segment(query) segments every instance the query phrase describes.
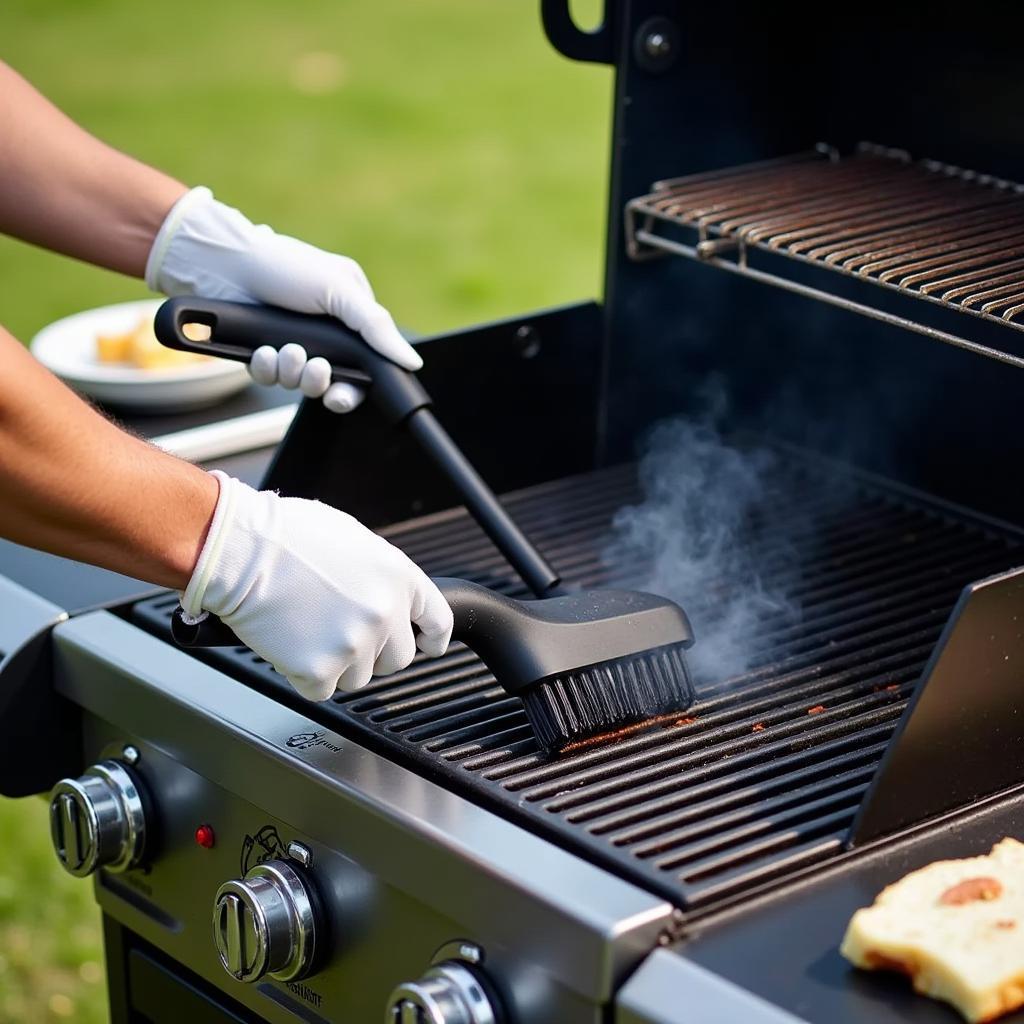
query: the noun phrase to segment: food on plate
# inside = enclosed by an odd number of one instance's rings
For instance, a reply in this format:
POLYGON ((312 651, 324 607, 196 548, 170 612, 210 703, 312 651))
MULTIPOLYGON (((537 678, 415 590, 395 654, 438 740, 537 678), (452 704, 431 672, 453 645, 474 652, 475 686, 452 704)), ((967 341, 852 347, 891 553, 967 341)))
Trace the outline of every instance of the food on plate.
POLYGON ((841 946, 841 953, 857 967, 896 971, 908 974, 918 992, 952 1003, 969 1022, 989 1022, 1024 1005, 1024 844, 1008 837, 996 844, 987 856, 936 862, 911 873, 882 891, 872 906, 855 912, 841 946))
POLYGON ((153 370, 169 369, 206 361, 212 357, 195 353, 183 352, 167 348, 160 344, 155 335, 152 316, 142 317, 135 327, 124 333, 98 334, 96 340, 97 359, 103 364, 122 363, 142 369, 153 370))

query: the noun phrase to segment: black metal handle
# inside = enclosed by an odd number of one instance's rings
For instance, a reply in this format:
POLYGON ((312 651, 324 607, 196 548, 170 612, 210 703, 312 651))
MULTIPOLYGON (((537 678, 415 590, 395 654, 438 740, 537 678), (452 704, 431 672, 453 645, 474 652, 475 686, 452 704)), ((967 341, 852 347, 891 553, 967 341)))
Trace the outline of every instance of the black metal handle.
POLYGON ((155 331, 158 339, 167 347, 248 362, 256 348, 266 344, 276 347, 289 340, 303 345, 309 356, 321 356, 329 362, 336 377, 352 379, 369 388, 369 396, 393 422, 403 424, 456 489, 467 508, 537 597, 551 595, 559 583, 559 576, 506 512, 499 500, 431 412, 429 396, 416 377, 373 350, 360 336, 346 329, 333 318, 308 316, 271 307, 195 298, 178 298, 165 301, 156 314, 155 331), (209 341, 191 340, 185 333, 186 325, 196 323, 210 327, 209 341))
POLYGON ((570 59, 586 62, 614 64, 614 36, 611 23, 612 6, 617 0, 604 0, 602 22, 599 28, 593 31, 584 31, 574 22, 569 0, 541 0, 541 16, 545 33, 555 49, 570 59))

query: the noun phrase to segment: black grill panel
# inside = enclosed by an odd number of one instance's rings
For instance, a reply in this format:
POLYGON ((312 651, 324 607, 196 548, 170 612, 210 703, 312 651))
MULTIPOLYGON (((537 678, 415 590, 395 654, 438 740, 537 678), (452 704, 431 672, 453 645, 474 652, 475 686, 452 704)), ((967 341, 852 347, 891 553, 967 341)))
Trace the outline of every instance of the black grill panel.
MULTIPOLYGON (((962 586, 1018 563, 1019 536, 873 481, 847 479, 794 459, 749 529, 759 575, 768 587, 785 589, 800 605, 800 618, 766 614, 754 625, 754 667, 737 677, 699 679, 700 700, 677 720, 550 761, 538 755, 519 700, 508 697, 474 655, 459 644, 435 662, 419 658, 406 671, 325 706, 303 703, 266 664, 244 648, 202 652, 203 658, 461 793, 651 888, 693 913, 708 911, 842 853, 843 838, 962 586)), ((614 512, 639 499, 634 467, 624 466, 536 487, 508 497, 508 507, 568 580, 585 586, 635 586, 649 567, 641 563, 607 565, 607 544, 614 512)), ((460 575, 516 595, 525 592, 499 554, 461 510, 391 527, 387 535, 433 574, 460 575)), ((739 577, 706 581, 706 599, 687 608, 698 622, 712 616, 722 595, 747 582, 739 577)), ((173 595, 137 605, 136 619, 165 632, 173 595)))

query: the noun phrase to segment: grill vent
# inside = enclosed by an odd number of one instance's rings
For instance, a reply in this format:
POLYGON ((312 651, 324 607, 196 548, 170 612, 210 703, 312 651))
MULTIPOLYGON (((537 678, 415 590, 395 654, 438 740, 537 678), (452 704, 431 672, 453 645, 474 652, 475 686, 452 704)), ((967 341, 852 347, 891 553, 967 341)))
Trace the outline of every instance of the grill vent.
MULTIPOLYGON (((705 913, 798 870, 835 858, 888 741, 962 586, 1015 564, 1019 539, 873 482, 850 481, 840 490, 803 464, 787 472, 784 492, 771 497, 772 516, 750 526, 763 572, 774 581, 788 579, 803 609, 799 621, 765 619, 758 625, 756 667, 733 679, 698 679, 699 701, 688 713, 659 727, 546 762, 537 753, 519 700, 508 698, 476 657, 458 644, 439 661, 418 660, 403 673, 315 709, 299 700, 270 668, 245 649, 203 652, 203 657, 237 677, 278 696, 450 787, 664 895, 692 914, 705 913), (777 554, 782 530, 787 540, 784 558, 777 554)), ((621 467, 532 488, 509 497, 510 508, 569 581, 586 585, 628 585, 644 575, 644 565, 603 566, 602 555, 614 511, 638 498, 633 467, 621 467)), ((433 574, 460 575, 519 594, 507 565, 462 512, 450 512, 393 528, 388 535, 433 574)), ((175 598, 166 596, 136 606, 136 617, 163 631, 175 598)))

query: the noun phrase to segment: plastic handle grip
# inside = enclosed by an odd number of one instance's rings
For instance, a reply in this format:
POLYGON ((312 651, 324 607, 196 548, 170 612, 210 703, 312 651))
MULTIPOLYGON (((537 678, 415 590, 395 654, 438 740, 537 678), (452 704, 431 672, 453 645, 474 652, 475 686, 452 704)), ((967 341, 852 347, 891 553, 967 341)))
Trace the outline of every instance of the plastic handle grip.
POLYGON ((352 381, 369 388, 369 396, 391 421, 401 423, 416 411, 431 404, 431 399, 416 377, 375 351, 359 336, 331 317, 306 315, 272 307, 190 297, 170 299, 161 305, 155 317, 155 334, 165 347, 248 363, 254 351, 265 344, 278 348, 289 342, 301 343, 310 357, 320 356, 330 363, 335 378, 352 381), (210 328, 209 340, 192 340, 184 333, 188 324, 201 324, 210 328))
MULTIPOLYGON (((480 601, 492 603, 498 607, 510 604, 508 599, 479 585, 461 579, 438 577, 433 579, 453 610, 455 621, 455 639, 460 639, 470 633, 476 614, 476 608, 480 601)), ((246 646, 228 625, 215 615, 206 614, 198 622, 188 621, 180 604, 174 610, 171 620, 171 633, 176 644, 184 648, 246 646)))

